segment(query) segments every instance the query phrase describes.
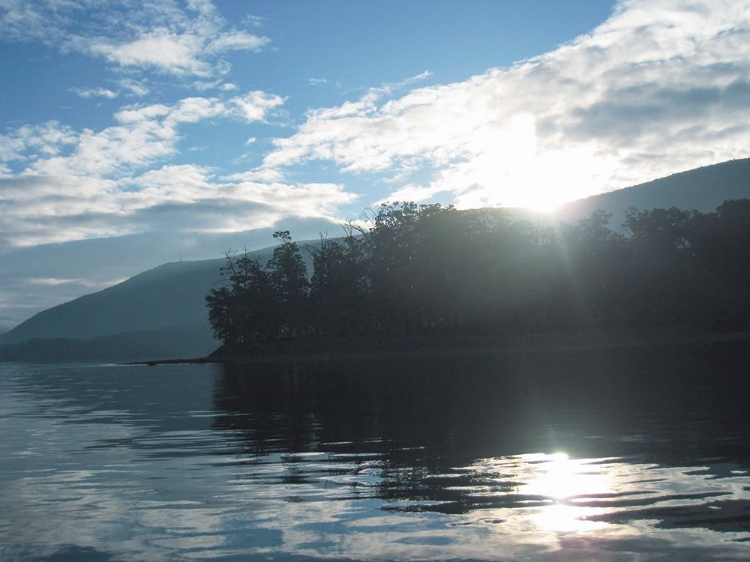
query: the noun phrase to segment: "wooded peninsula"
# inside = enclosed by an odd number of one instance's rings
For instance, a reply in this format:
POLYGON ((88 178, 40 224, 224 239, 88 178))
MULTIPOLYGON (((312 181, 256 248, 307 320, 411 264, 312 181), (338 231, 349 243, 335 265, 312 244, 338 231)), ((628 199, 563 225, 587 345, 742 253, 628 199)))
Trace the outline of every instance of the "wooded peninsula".
POLYGON ((232 352, 251 354, 285 343, 286 348, 305 348, 305 342, 331 342, 341 338, 382 339, 432 337, 501 336, 597 330, 691 327, 717 332, 750 330, 750 199, 726 201, 711 213, 674 209, 628 210, 622 233, 609 227, 609 216, 600 210, 574 225, 542 226, 513 218, 499 210, 463 211, 437 204, 418 205, 413 202, 385 204, 372 213, 366 227, 352 223, 344 224, 344 237, 331 239, 322 235, 319 245, 301 249, 286 230, 273 234, 280 243, 265 264, 245 253, 227 253, 221 284, 206 296, 212 333, 232 352), (309 275, 302 251, 311 253, 313 272, 309 275))

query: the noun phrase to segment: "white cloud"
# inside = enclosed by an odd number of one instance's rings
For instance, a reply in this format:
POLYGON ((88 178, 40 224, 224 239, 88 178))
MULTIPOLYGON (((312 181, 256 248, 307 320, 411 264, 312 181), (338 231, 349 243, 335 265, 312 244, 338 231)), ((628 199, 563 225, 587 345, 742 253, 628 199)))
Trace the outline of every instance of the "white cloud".
MULTIPOLYGON (((195 123, 221 116, 227 116, 228 110, 224 102, 216 98, 190 97, 182 100, 172 108, 164 123, 170 126, 176 126, 183 123, 195 123)), ((262 111, 258 113, 261 119, 264 115, 262 111)))
POLYGON ((86 99, 97 97, 103 97, 109 99, 113 99, 118 97, 118 93, 108 89, 104 88, 71 88, 70 91, 74 93, 80 97, 86 99))
POLYGON ((122 89, 128 91, 133 95, 140 97, 148 95, 150 91, 145 80, 138 81, 130 78, 119 80, 119 84, 122 89))
POLYGON ((271 95, 261 91, 253 91, 244 96, 232 98, 229 102, 236 107, 240 114, 247 122, 260 121, 264 120, 269 111, 283 104, 285 100, 279 96, 271 95))
POLYGON ((397 97, 392 86, 372 90, 359 99, 336 107, 311 111, 294 136, 275 140, 276 149, 265 157, 265 168, 287 167, 314 161, 332 161, 345 173, 386 173, 408 181, 391 195, 429 198, 440 192, 451 192, 453 201, 462 206, 535 204, 539 206, 625 186, 697 166, 748 156, 747 138, 750 133, 750 3, 734 1, 627 0, 620 3, 610 19, 591 32, 547 54, 507 68, 496 68, 459 83, 416 89, 397 97), (428 171, 429 180, 408 180, 414 172, 428 171))
MULTIPOLYGON (((349 201, 339 186, 322 189, 305 185, 279 184, 280 174, 257 174, 254 181, 270 183, 265 189, 258 182, 253 189, 213 179, 213 170, 208 167, 166 164, 178 151, 184 125, 209 121, 230 120, 249 123, 265 120, 268 114, 285 101, 280 97, 260 92, 250 92, 244 95, 227 98, 188 97, 173 104, 134 105, 123 108, 114 115, 115 124, 100 130, 84 129, 78 131, 56 122, 22 127, 0 137, 0 162, 7 162, 0 171, 0 197, 3 203, 3 213, 0 217, 0 248, 143 232, 155 227, 147 221, 149 209, 173 205, 197 205, 191 212, 179 211, 198 221, 202 206, 226 204, 228 214, 239 213, 249 205, 273 207, 275 199, 284 200, 277 216, 289 216, 289 210, 307 208, 309 216, 318 216, 333 201, 349 201), (282 194, 286 191, 300 195, 300 206, 291 205, 282 194), (319 202, 304 196, 312 190, 319 202)), ((211 221, 221 222, 214 212, 211 221)))
POLYGON ((22 127, 0 139, 0 159, 23 167, 15 173, 6 167, 0 179, 0 192, 4 211, 0 219, 0 250, 99 237, 131 235, 165 228, 198 233, 225 233, 257 228, 269 228, 282 220, 298 220, 303 217, 330 222, 338 207, 356 199, 339 184, 285 182, 281 173, 272 170, 220 177, 213 168, 191 164, 165 164, 176 154, 182 126, 212 120, 263 121, 270 112, 283 103, 283 99, 263 92, 251 92, 226 99, 190 97, 173 104, 135 105, 123 108, 114 115, 115 124, 98 131, 87 129, 76 131, 55 121, 36 127, 22 127))
POLYGON ((62 125, 56 121, 51 121, 40 125, 25 125, 5 135, 0 135, 0 161, 8 162, 15 161, 27 161, 40 157, 48 157, 57 155, 67 148, 76 144, 78 136, 72 128, 62 125))
POLYGON ((304 218, 332 221, 340 206, 351 203, 356 197, 339 184, 321 183, 287 183, 269 174, 239 174, 231 178, 218 178, 212 169, 193 165, 166 165, 159 168, 118 180, 109 180, 29 174, 12 178, 0 178, 0 191, 4 198, 6 211, 0 219, 0 230, 14 233, 12 238, 0 237, 0 250, 103 237, 128 235, 164 230, 191 233, 225 233, 272 227, 281 221, 286 223, 304 218))
POLYGON ((59 31, 51 24, 51 20, 58 15, 54 5, 50 3, 46 4, 29 2, 22 0, 3 0, 0 4, 0 31, 5 38, 19 40, 41 40, 49 43, 59 39, 60 35, 59 31))
POLYGON ((144 106, 133 106, 127 107, 121 110, 114 115, 115 120, 124 124, 134 123, 156 119, 165 117, 170 114, 172 110, 169 106, 162 104, 155 104, 144 106))
POLYGON ((86 279, 74 278, 63 278, 45 277, 43 278, 33 277, 26 280, 33 285, 51 286, 54 287, 64 285, 75 285, 82 286, 93 289, 101 289, 99 282, 98 284, 86 279))
POLYGON ((195 97, 185 98, 173 105, 158 104, 125 107, 114 115, 116 124, 98 131, 87 129, 76 131, 53 121, 37 127, 24 126, 8 135, 0 136, 0 161, 10 162, 15 160, 30 162, 25 173, 64 177, 68 176, 115 177, 127 176, 134 170, 151 164, 176 153, 182 125, 215 119, 233 119, 250 123, 264 120, 270 111, 284 103, 283 98, 262 92, 252 92, 227 99, 195 97))
POLYGON ((419 74, 408 78, 400 82, 386 85, 385 87, 390 91, 423 81, 433 76, 432 72, 426 70, 419 74))
POLYGON ((259 28, 263 26, 265 20, 266 19, 260 16, 250 15, 245 18, 246 25, 250 27, 259 28))
POLYGON ((165 74, 206 78, 226 73, 227 63, 215 58, 230 51, 260 51, 270 43, 269 38, 231 27, 215 9, 211 2, 188 2, 185 9, 170 1, 160 0, 152 2, 138 1, 126 4, 112 1, 92 2, 41 0, 33 3, 16 0, 4 0, 0 6, 0 31, 6 39, 25 41, 39 41, 63 51, 73 51, 100 57, 117 66, 133 70, 155 70, 165 74), (81 22, 81 13, 86 10, 86 21, 81 22))
POLYGON ((172 74, 206 76, 211 75, 211 66, 196 55, 205 44, 196 36, 173 33, 166 29, 161 28, 141 34, 138 38, 130 42, 118 44, 113 44, 105 39, 100 39, 89 46, 91 53, 104 56, 107 60, 121 66, 152 67, 172 74))
POLYGON ((259 51, 270 43, 269 39, 265 37, 261 37, 243 32, 234 31, 220 36, 206 45, 207 51, 213 53, 222 53, 234 50, 240 50, 259 51))
MULTIPOLYGON (((355 195, 345 192, 343 185, 324 183, 291 184, 283 182, 278 176, 258 174, 238 174, 223 178, 214 177, 214 170, 194 165, 167 165, 159 169, 149 171, 131 180, 139 189, 125 191, 118 195, 127 205, 129 209, 147 209, 166 204, 206 204, 217 205, 222 208, 222 217, 219 221, 210 220, 211 228, 217 228, 221 231, 233 231, 247 227, 247 218, 243 215, 249 205, 265 209, 277 216, 296 216, 319 217, 330 216, 339 205, 354 201, 355 195)), ((195 222, 185 225, 189 230, 195 222)))
POLYGON ((266 183, 283 182, 284 175, 279 169, 262 168, 257 170, 253 170, 226 176, 223 179, 228 182, 262 182, 266 183))
POLYGON ((4 135, 0 136, 0 161, 5 162, 9 162, 15 160, 20 160, 24 158, 23 154, 25 147, 24 141, 20 134, 13 134, 11 135, 4 135))

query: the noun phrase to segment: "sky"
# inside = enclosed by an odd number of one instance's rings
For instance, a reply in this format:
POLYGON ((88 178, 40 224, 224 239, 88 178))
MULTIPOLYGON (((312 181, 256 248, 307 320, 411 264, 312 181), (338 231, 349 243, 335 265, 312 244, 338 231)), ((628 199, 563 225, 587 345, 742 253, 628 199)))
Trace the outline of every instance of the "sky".
POLYGON ((460 208, 496 206, 550 209, 564 202, 702 166, 750 156, 750 0, 481 0, 243 1, 221 0, 0 0, 0 333, 44 309, 101 289, 169 261, 221 258, 226 250, 271 246, 271 232, 285 228, 298 240, 341 234, 341 222, 361 219, 385 201, 453 204, 460 208))

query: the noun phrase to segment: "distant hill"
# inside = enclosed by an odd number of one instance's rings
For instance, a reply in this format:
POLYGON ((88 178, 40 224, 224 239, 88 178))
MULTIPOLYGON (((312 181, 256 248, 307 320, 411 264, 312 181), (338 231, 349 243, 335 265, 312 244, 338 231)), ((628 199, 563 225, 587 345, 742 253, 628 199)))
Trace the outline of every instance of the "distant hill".
POLYGON ((201 301, 209 289, 220 280, 219 270, 223 263, 221 259, 204 261, 169 263, 137 275, 123 282, 98 292, 84 296, 67 303, 40 312, 0 338, 0 343, 17 343, 36 338, 44 339, 57 338, 85 339, 127 332, 169 329, 205 321, 206 315, 205 305, 201 301))
MULTIPOLYGON (((211 288, 218 286, 221 281, 220 268, 226 263, 224 258, 210 260, 169 263, 137 275, 121 283, 41 312, 0 337, 0 360, 150 360, 156 358, 183 358, 204 356, 214 350, 221 343, 213 339, 208 322, 205 297, 211 288)), ((272 247, 250 253, 265 262, 271 255, 272 247)))
POLYGON ((595 210, 602 209, 611 214, 610 227, 618 230, 624 221, 626 210, 631 206, 641 210, 676 207, 685 210, 695 210, 703 212, 711 212, 725 200, 750 198, 750 158, 703 167, 676 174, 639 185, 593 196, 566 204, 553 214, 556 219, 567 222, 575 222, 590 215, 595 210))
MULTIPOLYGON (((135 276, 117 285, 41 312, 0 337, 0 360, 144 360, 206 356, 220 344, 211 337, 204 296, 221 281, 219 271, 225 262, 223 258, 203 261, 169 263, 135 276)), ((727 199, 750 198, 750 159, 742 159, 684 172, 636 186, 575 201, 563 207, 554 215, 555 219, 572 222, 585 218, 598 208, 612 213, 611 227, 616 228, 622 224, 628 206, 643 209, 669 207, 710 212, 727 199)), ((512 217, 536 220, 536 215, 522 210, 510 210, 512 217)), ((264 263, 271 255, 272 248, 251 252, 264 263)), ((299 242, 302 247, 316 242, 299 242)))

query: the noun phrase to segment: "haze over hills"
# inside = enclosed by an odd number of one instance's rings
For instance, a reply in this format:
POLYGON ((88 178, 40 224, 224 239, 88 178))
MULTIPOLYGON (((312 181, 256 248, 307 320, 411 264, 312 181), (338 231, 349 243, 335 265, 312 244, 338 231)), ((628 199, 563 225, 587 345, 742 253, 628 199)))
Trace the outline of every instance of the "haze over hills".
MULTIPOLYGON (((213 339, 208 325, 205 295, 222 280, 218 272, 226 260, 219 258, 211 260, 169 263, 135 276, 122 283, 41 312, 0 337, 0 359, 7 360, 149 360, 163 358, 183 358, 205 356, 221 343, 213 339)), ((710 212, 727 199, 750 198, 750 159, 742 159, 688 171, 633 187, 576 201, 564 206, 550 219, 574 222, 588 216, 597 208, 612 214, 611 226, 614 230, 621 226, 628 206, 643 209, 675 207, 710 212)), ((263 263, 271 256, 272 247, 252 252, 263 263)), ((534 218, 541 216, 521 210, 510 210, 515 218, 534 218)), ((309 243, 299 242, 302 247, 309 243)))

